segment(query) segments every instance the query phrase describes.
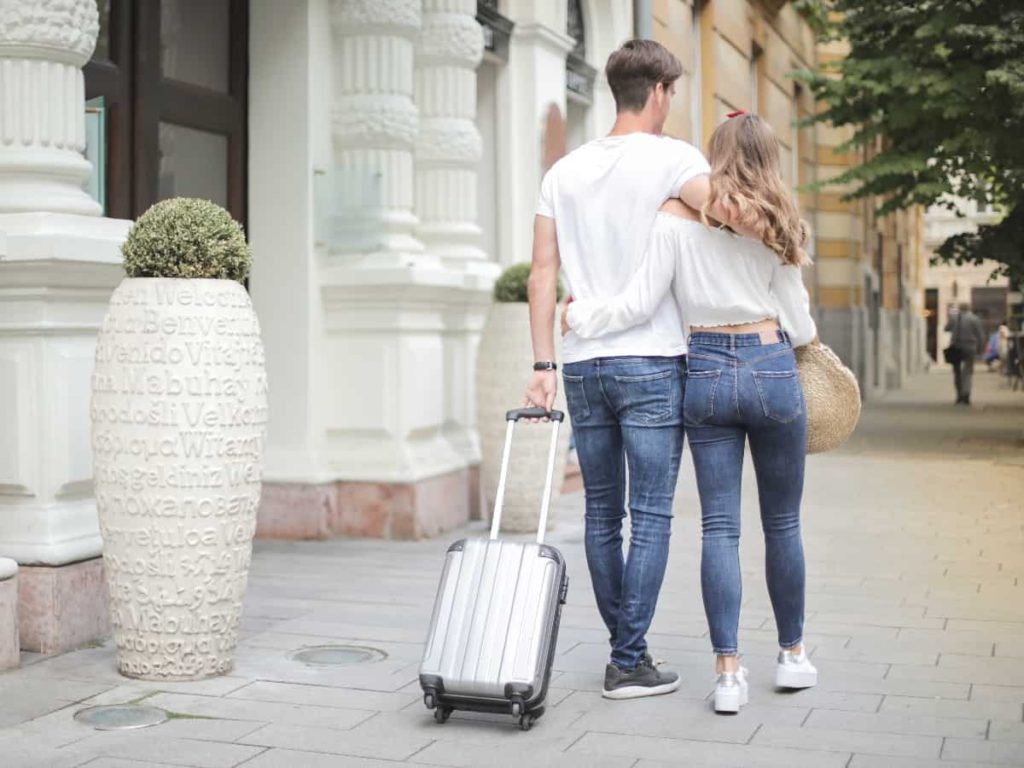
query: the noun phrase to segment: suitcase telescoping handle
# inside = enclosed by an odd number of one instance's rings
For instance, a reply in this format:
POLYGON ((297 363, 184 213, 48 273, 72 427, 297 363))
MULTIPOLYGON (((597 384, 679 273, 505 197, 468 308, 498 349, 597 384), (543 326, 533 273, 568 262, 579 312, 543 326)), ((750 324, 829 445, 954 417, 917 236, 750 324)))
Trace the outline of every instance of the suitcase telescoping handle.
POLYGON ((491 540, 497 539, 500 527, 514 428, 516 423, 523 418, 549 419, 553 423, 546 473, 546 477, 536 541, 542 545, 545 535, 551 497, 554 469, 556 461, 559 429, 564 417, 564 413, 556 410, 548 411, 543 408, 524 408, 511 410, 506 413, 507 426, 495 504, 490 535, 491 540))

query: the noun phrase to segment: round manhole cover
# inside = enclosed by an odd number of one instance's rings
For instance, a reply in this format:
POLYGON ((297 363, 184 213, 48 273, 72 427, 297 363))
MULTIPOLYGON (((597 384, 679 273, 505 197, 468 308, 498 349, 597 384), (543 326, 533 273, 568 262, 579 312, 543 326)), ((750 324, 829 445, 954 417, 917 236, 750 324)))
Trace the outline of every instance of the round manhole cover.
POLYGON ((381 661, 387 657, 386 653, 377 649, 363 646, 343 645, 327 645, 305 648, 292 654, 293 659, 302 663, 313 666, 344 666, 371 663, 381 661))
POLYGON ((155 706, 127 705, 101 706, 90 707, 79 711, 74 715, 74 720, 99 730, 120 730, 144 728, 160 724, 168 720, 167 712, 155 706))

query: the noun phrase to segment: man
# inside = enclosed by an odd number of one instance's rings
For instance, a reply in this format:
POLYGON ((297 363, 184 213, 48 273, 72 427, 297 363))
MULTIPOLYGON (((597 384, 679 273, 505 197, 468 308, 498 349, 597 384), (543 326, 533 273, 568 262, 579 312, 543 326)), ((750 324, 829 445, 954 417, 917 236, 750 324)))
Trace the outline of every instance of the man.
MULTIPOLYGON (((569 334, 564 340, 565 386, 586 495, 586 555, 599 611, 610 633, 611 657, 606 669, 603 696, 619 700, 667 693, 678 689, 679 675, 656 668, 647 650, 646 635, 654 613, 667 562, 674 491, 683 444, 682 405, 685 376, 685 337, 674 301, 670 296, 648 323, 591 341, 569 334), (623 556, 622 526, 628 469, 631 541, 627 558, 623 556)), ((682 66, 666 48, 650 40, 631 40, 610 56, 605 72, 618 108, 610 135, 590 142, 558 161, 543 179, 535 223, 532 268, 529 284, 530 313, 535 365, 524 402, 551 409, 557 389, 553 338, 557 280, 562 270, 570 295, 581 298, 610 298, 624 289, 641 260, 658 209, 667 198, 677 197, 697 209, 707 200, 709 166, 698 150, 689 144, 660 136, 682 66)))
POLYGON ((969 303, 960 303, 956 313, 952 314, 945 327, 946 332, 952 332, 950 346, 955 351, 953 360, 954 380, 957 395, 956 404, 970 405, 975 357, 983 348, 986 340, 983 326, 979 317, 971 311, 969 303))

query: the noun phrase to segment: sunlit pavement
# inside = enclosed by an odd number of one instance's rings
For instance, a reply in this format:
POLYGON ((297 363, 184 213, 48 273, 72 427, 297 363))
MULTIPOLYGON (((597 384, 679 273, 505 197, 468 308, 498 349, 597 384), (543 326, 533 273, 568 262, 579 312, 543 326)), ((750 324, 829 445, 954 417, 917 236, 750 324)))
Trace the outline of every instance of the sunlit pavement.
POLYGON ((422 705, 415 674, 447 538, 417 543, 370 541, 258 542, 236 668, 230 676, 196 683, 149 684, 119 677, 110 644, 43 660, 26 655, 23 669, 0 676, 0 766, 129 766, 384 767, 403 762, 417 765, 617 767, 698 766, 918 767, 1024 763, 1024 393, 1007 391, 994 374, 977 373, 973 408, 955 408, 948 369, 915 378, 906 388, 868 406, 857 434, 842 451, 809 459, 804 511, 808 575, 807 643, 821 672, 818 688, 793 694, 773 691, 775 632, 763 580, 763 556, 752 471, 746 470, 743 556, 745 589, 741 644, 751 675, 751 704, 737 716, 715 716, 708 701, 715 681, 698 585, 699 515, 690 462, 681 475, 670 567, 650 641, 654 655, 683 676, 682 688, 670 697, 614 703, 599 697, 607 643, 591 597, 582 548, 582 494, 562 497, 552 542, 564 550, 572 577, 547 713, 528 734, 517 730, 511 717, 455 715, 441 726, 422 705), (142 700, 176 714, 168 723, 139 731, 99 732, 72 721, 73 713, 91 704, 142 700), (299 648, 338 643, 370 646, 388 654, 383 661, 346 667, 312 668, 289 658, 299 648))

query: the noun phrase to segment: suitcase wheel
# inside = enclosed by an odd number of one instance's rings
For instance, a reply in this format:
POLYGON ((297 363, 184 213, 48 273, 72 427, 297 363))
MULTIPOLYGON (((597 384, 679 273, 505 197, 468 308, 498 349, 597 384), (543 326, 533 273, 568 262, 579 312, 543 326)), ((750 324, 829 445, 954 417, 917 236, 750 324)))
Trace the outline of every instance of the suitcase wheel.
POLYGON ((451 707, 437 707, 434 711, 434 717, 436 722, 440 724, 447 722, 453 710, 451 707))
POLYGON ((520 700, 513 700, 511 703, 511 712, 514 717, 525 717, 524 712, 523 702, 520 700))
POLYGON ((519 717, 519 728, 524 731, 529 731, 532 727, 536 719, 536 716, 532 714, 524 714, 519 717))
POLYGON ((426 692, 424 695, 424 703, 427 709, 434 709, 437 705, 435 694, 432 692, 426 692))

